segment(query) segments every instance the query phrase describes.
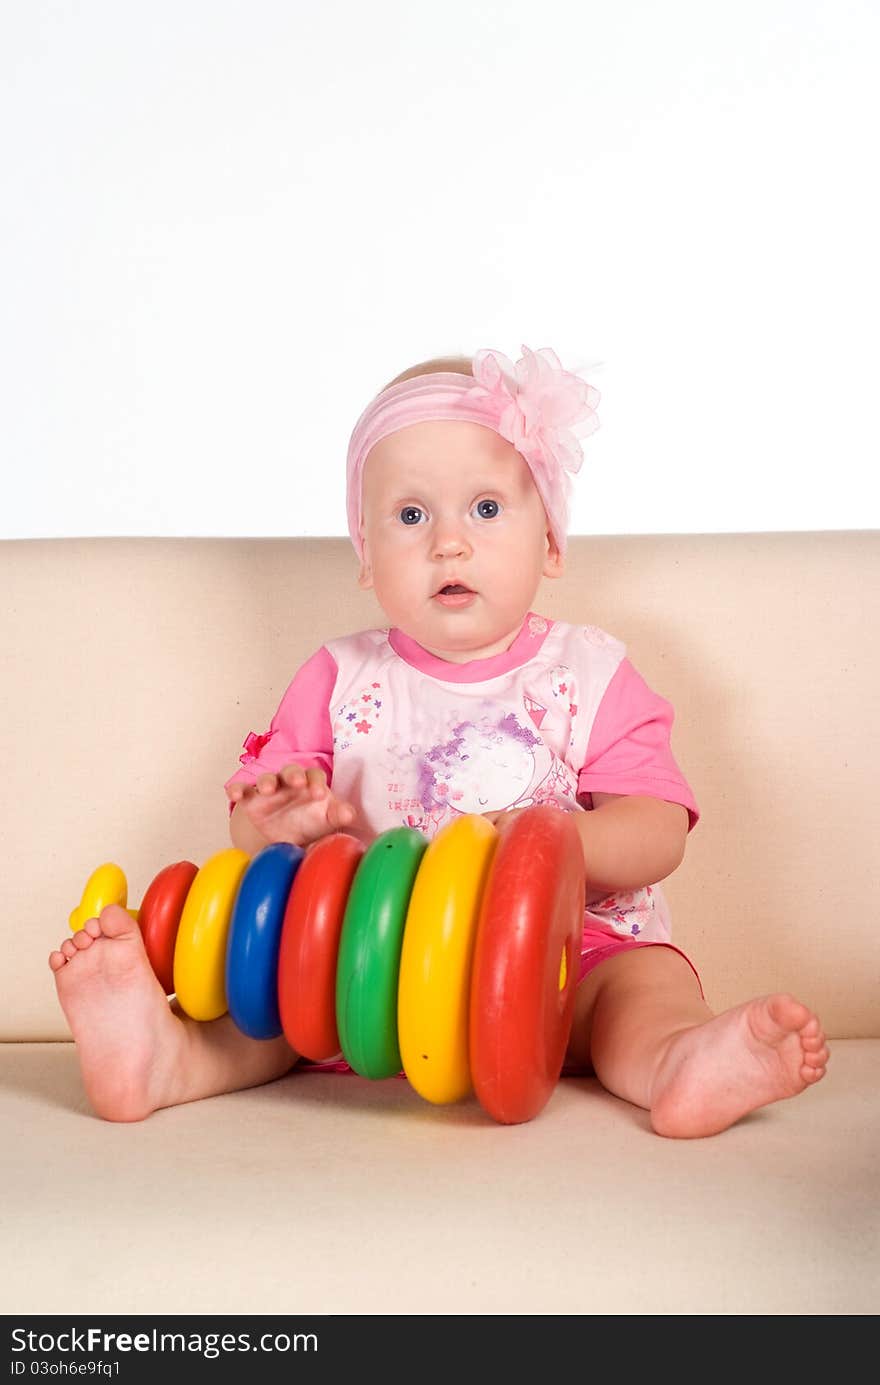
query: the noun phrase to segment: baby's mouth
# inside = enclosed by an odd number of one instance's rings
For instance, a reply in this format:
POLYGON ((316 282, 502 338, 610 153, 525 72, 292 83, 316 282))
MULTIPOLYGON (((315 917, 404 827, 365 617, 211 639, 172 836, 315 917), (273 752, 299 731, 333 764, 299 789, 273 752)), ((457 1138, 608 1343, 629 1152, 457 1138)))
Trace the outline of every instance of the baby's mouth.
POLYGON ((438 589, 431 598, 446 610, 470 609, 477 594, 472 589, 461 583, 447 583, 438 589))

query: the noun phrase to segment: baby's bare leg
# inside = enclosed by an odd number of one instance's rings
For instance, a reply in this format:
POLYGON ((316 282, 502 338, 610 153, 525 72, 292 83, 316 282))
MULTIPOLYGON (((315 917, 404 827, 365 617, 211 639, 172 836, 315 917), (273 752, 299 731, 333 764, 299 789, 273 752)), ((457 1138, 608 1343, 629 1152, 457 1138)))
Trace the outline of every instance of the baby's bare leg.
POLYGON ((210 1022, 197 1022, 185 1016, 175 1001, 170 1005, 149 964, 138 925, 123 908, 111 904, 49 956, 59 998, 76 1043, 84 1085, 92 1107, 99 1116, 113 1121, 137 1121, 159 1108, 264 1083, 285 1074, 299 1057, 283 1037, 266 1041, 250 1039, 239 1031, 228 1015, 210 1022))
POLYGON ((665 1136, 696 1137, 719 1133, 753 1109, 800 1093, 824 1076, 829 1054, 818 1018, 794 997, 784 994, 760 997, 714 1016, 701 996, 697 979, 687 962, 671 948, 653 945, 620 953, 597 966, 579 987, 569 1054, 582 1061, 587 1055, 602 1084, 613 1093, 651 1112, 652 1126, 665 1136))

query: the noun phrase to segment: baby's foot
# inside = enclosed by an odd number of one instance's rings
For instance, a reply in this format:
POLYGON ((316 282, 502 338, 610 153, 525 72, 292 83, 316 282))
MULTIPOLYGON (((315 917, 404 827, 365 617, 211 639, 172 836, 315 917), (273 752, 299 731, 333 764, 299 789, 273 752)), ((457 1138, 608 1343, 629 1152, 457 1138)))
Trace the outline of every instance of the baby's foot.
POLYGON ((656 1073, 651 1094, 651 1122, 658 1134, 674 1137, 699 1137, 719 1133, 750 1111, 774 1101, 795 1096, 824 1077, 829 1055, 819 1020, 807 1007, 785 993, 758 998, 674 1035, 656 1073))
POLYGON ((185 1032, 181 1020, 174 1015, 147 958, 140 929, 129 913, 118 905, 107 906, 49 955, 49 965, 54 973, 58 996, 76 1043, 86 1093, 96 1113, 107 1120, 136 1121, 179 1098, 175 1097, 176 1074, 184 1067, 185 1032))

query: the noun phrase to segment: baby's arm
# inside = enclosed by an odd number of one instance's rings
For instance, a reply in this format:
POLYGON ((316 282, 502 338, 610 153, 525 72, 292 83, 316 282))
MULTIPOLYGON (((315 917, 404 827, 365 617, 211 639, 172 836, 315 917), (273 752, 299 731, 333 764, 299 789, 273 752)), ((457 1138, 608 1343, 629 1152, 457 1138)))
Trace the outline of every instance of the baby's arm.
POLYGON ((588 905, 614 892, 635 890, 662 880, 671 874, 683 861, 688 832, 689 816, 687 808, 679 803, 642 795, 621 795, 593 792, 593 810, 573 815, 582 840, 587 878, 588 905))
POLYGON ((289 764, 276 773, 268 772, 261 774, 254 785, 247 785, 239 781, 229 785, 227 794, 234 807, 230 820, 230 835, 233 845, 253 856, 271 842, 287 842, 304 847, 330 833, 347 829, 357 816, 352 805, 337 798, 328 787, 325 770, 317 767, 306 770, 295 764, 289 764))
MULTIPOLYGON (((593 810, 572 813, 583 845, 587 883, 586 902, 587 907, 615 892, 633 891, 664 879, 678 867, 684 856, 689 820, 688 810, 681 804, 646 796, 593 792, 593 810)), ((484 814, 500 831, 528 807, 484 814)))

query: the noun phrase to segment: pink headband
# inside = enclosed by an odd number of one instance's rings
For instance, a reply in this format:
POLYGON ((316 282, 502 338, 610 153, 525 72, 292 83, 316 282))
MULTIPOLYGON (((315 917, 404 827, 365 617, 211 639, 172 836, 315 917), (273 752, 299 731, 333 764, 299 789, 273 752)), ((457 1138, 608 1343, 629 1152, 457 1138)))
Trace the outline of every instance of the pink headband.
POLYGON ((600 425, 595 410, 601 394, 575 374, 565 371, 550 347, 533 352, 523 345, 523 356, 515 365, 500 352, 478 349, 473 358, 473 376, 454 372, 436 372, 411 378, 385 388, 365 409, 351 434, 347 462, 347 509, 349 532, 359 558, 364 557, 361 539, 363 468, 371 448, 383 438, 411 424, 424 421, 449 420, 468 421, 490 427, 519 450, 530 469, 561 554, 565 553, 572 474, 579 472, 584 458, 578 438, 588 436, 600 425))

